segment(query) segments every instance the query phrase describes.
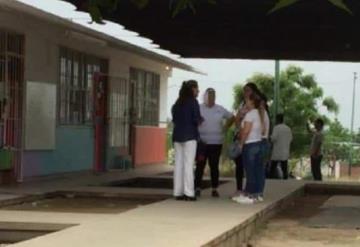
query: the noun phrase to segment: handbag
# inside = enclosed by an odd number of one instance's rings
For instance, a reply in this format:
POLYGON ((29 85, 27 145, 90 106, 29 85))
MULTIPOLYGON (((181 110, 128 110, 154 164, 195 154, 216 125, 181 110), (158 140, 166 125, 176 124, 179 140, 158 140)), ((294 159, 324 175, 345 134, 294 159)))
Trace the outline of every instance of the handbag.
POLYGON ((240 156, 242 151, 240 146, 240 142, 237 140, 233 141, 229 146, 228 151, 228 156, 231 160, 235 160, 236 159, 240 156))

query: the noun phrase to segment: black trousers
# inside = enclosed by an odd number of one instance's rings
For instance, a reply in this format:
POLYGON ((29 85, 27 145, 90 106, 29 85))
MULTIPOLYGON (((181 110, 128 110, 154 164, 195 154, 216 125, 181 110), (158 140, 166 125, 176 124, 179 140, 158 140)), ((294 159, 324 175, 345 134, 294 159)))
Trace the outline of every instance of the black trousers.
POLYGON ((312 156, 311 159, 311 170, 314 180, 321 181, 322 181, 321 167, 321 163, 323 156, 321 155, 317 156, 312 156))
POLYGON ((222 148, 222 144, 216 145, 218 144, 207 144, 205 147, 205 152, 204 159, 196 161, 195 180, 195 188, 199 189, 200 188, 202 187, 202 181, 204 170, 206 166, 207 162, 208 163, 210 168, 211 178, 212 188, 215 189, 219 186, 219 162, 222 148))
POLYGON ((239 191, 243 191, 243 185, 244 173, 244 169, 243 162, 241 154, 236 160, 235 158, 236 170, 236 178, 237 190, 239 191))
POLYGON ((284 161, 271 161, 270 173, 270 177, 274 179, 278 179, 280 178, 278 173, 277 171, 279 163, 282 171, 283 177, 284 180, 288 179, 288 161, 286 160, 284 161))

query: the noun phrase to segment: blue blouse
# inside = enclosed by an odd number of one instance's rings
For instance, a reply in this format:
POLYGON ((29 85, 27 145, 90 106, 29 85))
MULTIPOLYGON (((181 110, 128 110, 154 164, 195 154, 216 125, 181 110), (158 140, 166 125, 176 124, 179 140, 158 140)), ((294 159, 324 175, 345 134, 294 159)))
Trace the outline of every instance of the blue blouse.
POLYGON ((174 104, 172 108, 172 116, 174 125, 173 136, 173 142, 184 142, 194 140, 198 140, 199 136, 198 127, 202 120, 200 113, 200 109, 198 101, 194 98, 185 101, 184 103, 174 104))

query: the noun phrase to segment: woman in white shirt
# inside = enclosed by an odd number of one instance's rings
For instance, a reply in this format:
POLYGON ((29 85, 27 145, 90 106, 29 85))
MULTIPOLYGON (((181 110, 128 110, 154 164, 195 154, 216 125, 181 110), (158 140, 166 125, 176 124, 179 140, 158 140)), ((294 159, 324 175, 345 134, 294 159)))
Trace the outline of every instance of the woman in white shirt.
POLYGON ((242 195, 233 198, 236 202, 246 204, 252 204, 258 201, 260 195, 262 190, 262 179, 264 171, 262 156, 262 138, 266 129, 263 121, 264 117, 261 108, 261 100, 260 96, 256 94, 252 94, 246 101, 246 105, 249 110, 246 114, 241 124, 240 143, 242 150, 242 159, 246 175, 246 181, 245 192, 246 196, 242 195))
POLYGON ((197 157, 195 176, 195 181, 196 195, 201 196, 201 186, 203 174, 207 161, 210 167, 212 187, 212 197, 219 197, 219 194, 217 190, 219 183, 219 163, 224 137, 224 128, 230 127, 234 120, 233 114, 220 105, 215 103, 216 93, 213 88, 208 88, 205 93, 204 98, 204 103, 200 105, 200 111, 203 121, 199 128, 200 139, 204 146, 203 154, 201 158, 197 157), (227 121, 224 127, 224 120, 227 121))
MULTIPOLYGON (((236 137, 234 138, 239 138, 238 136, 240 132, 241 126, 245 116, 249 110, 247 107, 246 101, 250 98, 249 97, 255 94, 260 96, 260 91, 255 83, 251 82, 247 82, 243 88, 243 95, 244 101, 240 106, 238 111, 236 115, 235 122, 237 130, 236 133, 236 137)), ((237 188, 236 192, 234 196, 236 197, 240 195, 244 194, 244 188, 243 183, 244 173, 243 160, 241 155, 234 160, 234 161, 236 165, 236 184, 237 188)))

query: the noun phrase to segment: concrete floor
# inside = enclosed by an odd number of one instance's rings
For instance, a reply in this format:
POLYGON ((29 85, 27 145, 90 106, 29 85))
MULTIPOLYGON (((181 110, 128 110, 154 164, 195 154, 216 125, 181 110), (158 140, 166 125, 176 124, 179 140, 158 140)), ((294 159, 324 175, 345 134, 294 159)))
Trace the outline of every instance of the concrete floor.
MULTIPOLYGON (((13 211, 0 210, 0 220, 7 222, 22 222, 75 224, 76 226, 67 229, 13 245, 15 247, 61 247, 66 246, 87 247, 152 246, 160 247, 177 246, 202 246, 218 242, 240 226, 248 223, 263 213, 272 209, 282 200, 302 188, 304 184, 294 180, 285 182, 281 181, 271 181, 267 182, 266 198, 265 202, 249 206, 240 205, 231 201, 229 197, 234 191, 235 185, 233 181, 220 186, 221 198, 216 199, 209 197, 210 191, 204 191, 203 196, 196 202, 181 202, 170 199, 138 208, 119 214, 61 213, 13 211)), ((62 179, 58 181, 45 181, 25 184, 15 187, 1 188, 2 193, 12 193, 20 195, 27 194, 40 194, 46 192, 62 190, 87 191, 85 190, 100 191, 110 193, 145 193, 140 189, 85 187, 89 183, 109 181, 116 179, 156 174, 169 171, 169 167, 160 166, 156 167, 141 169, 127 173, 115 173, 94 177, 90 175, 74 181, 70 178, 62 179)), ((171 194, 170 190, 144 190, 148 193, 171 194)), ((231 246, 238 246, 236 241, 231 246)))

